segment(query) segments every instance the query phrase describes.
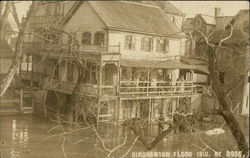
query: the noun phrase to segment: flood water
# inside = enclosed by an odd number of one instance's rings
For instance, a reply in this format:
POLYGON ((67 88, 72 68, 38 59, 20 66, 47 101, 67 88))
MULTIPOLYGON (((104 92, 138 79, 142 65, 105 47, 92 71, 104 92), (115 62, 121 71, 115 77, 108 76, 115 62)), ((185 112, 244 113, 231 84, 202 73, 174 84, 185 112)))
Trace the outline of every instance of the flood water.
MULTIPOLYGON (((63 157, 71 158, 99 158, 106 157, 109 149, 112 149, 120 144, 123 144, 125 137, 126 139, 125 129, 118 126, 103 126, 98 129, 98 133, 106 148, 103 147, 102 143, 95 133, 93 129, 79 129, 74 132, 60 136, 64 132, 75 131, 74 127, 68 127, 62 128, 56 124, 46 121, 36 116, 26 115, 25 116, 19 115, 13 115, 11 116, 0 116, 0 158, 65 158, 63 157)), ((206 146, 201 143, 196 144, 198 138, 195 137, 190 134, 185 134, 177 136, 173 134, 168 134, 156 147, 151 150, 153 152, 164 152, 189 151, 193 153, 192 157, 197 157, 196 152, 200 151, 206 146)), ((146 151, 146 147, 139 141, 134 142, 136 137, 132 131, 127 131, 127 138, 123 146, 110 155, 110 157, 124 157, 128 158, 132 157, 132 153, 146 151)), ((148 141, 152 141, 156 134, 156 127, 153 126, 148 137, 147 136, 148 141)), ((232 145, 230 145, 225 149, 237 149, 232 139, 232 145)), ((230 144, 230 135, 226 135, 227 144, 230 144)), ((220 135, 216 140, 223 142, 223 141, 220 135)), ((216 146, 212 145, 215 148, 216 150, 216 146)))

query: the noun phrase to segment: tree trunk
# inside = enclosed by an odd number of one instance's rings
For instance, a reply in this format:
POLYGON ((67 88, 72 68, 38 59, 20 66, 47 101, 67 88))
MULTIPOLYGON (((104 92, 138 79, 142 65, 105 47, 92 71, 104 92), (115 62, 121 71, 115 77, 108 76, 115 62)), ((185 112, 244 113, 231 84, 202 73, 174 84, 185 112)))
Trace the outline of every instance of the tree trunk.
POLYGON ((215 71, 215 49, 210 46, 208 46, 208 52, 207 52, 209 60, 209 68, 210 74, 213 84, 213 88, 218 100, 220 104, 220 110, 219 108, 220 113, 223 117, 232 133, 240 151, 242 151, 243 156, 247 156, 248 154, 248 144, 245 137, 240 125, 238 121, 234 116, 231 110, 230 109, 229 105, 226 100, 226 94, 222 88, 222 86, 219 80, 219 76, 218 75, 215 71))

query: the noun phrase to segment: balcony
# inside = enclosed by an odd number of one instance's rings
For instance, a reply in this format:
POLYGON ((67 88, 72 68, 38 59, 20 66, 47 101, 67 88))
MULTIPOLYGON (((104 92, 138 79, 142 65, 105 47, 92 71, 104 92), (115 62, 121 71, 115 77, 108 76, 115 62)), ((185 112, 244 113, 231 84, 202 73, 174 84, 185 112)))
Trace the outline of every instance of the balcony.
MULTIPOLYGON (((80 45, 79 50, 79 56, 82 58, 92 59, 94 60, 99 59, 105 61, 116 61, 120 59, 120 45, 99 46, 94 45, 80 45)), ((59 45, 54 43, 30 42, 24 42, 23 46, 26 52, 28 52, 39 55, 46 55, 52 57, 62 57, 73 58, 73 55, 69 53, 69 46, 66 44, 60 44, 60 47, 59 45)))
POLYGON ((205 92, 204 86, 202 85, 197 85, 195 84, 191 81, 176 82, 172 82, 154 81, 155 82, 149 81, 121 81, 120 90, 120 95, 124 95, 141 96, 150 96, 169 95, 181 95, 200 94, 205 92))
MULTIPOLYGON (((44 86, 42 86, 46 89, 60 92, 70 94, 72 94, 73 91, 76 85, 76 84, 72 82, 62 81, 54 79, 52 81, 50 80, 46 80, 48 81, 44 82, 44 86)), ((78 92, 82 95, 97 96, 99 95, 99 86, 97 85, 89 84, 85 84, 81 83, 80 87, 80 91, 78 92)), ((115 86, 108 86, 102 85, 100 91, 101 89, 101 95, 106 96, 113 96, 117 95, 117 87, 115 86)))
POLYGON ((41 82, 42 78, 42 74, 37 72, 33 72, 33 73, 30 71, 26 71, 20 70, 19 73, 20 78, 26 80, 31 80, 37 82, 41 82))
POLYGON ((111 61, 109 62, 115 61, 119 61, 120 59, 120 45, 113 45, 105 46, 87 45, 81 45, 80 48, 80 57, 83 58, 95 59, 98 58, 103 61, 111 61))

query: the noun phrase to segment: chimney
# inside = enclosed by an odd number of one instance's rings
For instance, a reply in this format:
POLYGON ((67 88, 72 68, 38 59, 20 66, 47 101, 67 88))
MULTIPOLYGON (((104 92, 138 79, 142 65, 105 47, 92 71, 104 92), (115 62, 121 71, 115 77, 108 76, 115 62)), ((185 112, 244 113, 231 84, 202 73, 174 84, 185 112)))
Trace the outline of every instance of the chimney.
POLYGON ((221 8, 215 8, 215 15, 213 16, 217 17, 220 16, 221 12, 221 8))

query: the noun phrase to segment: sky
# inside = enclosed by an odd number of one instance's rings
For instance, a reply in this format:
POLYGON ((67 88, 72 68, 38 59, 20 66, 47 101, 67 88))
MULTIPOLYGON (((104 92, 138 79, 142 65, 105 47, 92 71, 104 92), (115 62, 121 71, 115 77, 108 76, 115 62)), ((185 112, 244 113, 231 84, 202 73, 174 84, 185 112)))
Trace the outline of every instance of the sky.
POLYGON ((218 7, 221 8, 221 14, 227 16, 231 16, 236 15, 239 10, 244 9, 249 9, 249 2, 247 1, 169 1, 173 4, 184 13, 186 14, 186 17, 193 17, 196 15, 194 14, 199 14, 214 15, 214 8, 218 7))
MULTIPOLYGON (((227 16, 231 16, 236 15, 239 10, 244 9, 249 9, 249 2, 247 1, 169 1, 173 4, 180 10, 187 15, 185 16, 188 17, 193 17, 197 14, 203 14, 210 15, 214 15, 214 8, 218 7, 221 8, 221 14, 227 16)), ((16 4, 17 11, 19 15, 19 19, 20 18, 26 15, 27 10, 31 2, 29 1, 18 1, 20 2, 16 4)), ((12 17, 10 17, 10 21, 15 27, 14 23, 15 23, 12 17)))

